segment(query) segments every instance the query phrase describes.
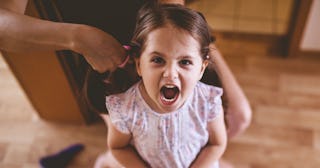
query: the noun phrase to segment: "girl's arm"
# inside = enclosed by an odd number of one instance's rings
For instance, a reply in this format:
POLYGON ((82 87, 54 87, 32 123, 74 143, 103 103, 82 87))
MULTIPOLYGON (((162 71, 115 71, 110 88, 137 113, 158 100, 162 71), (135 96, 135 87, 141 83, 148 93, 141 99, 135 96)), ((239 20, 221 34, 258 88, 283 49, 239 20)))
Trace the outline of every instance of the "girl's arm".
POLYGON ((209 141, 207 145, 203 148, 196 159, 193 163, 191 167, 194 168, 208 168, 213 167, 214 164, 220 159, 226 148, 227 140, 226 130, 224 120, 224 118, 223 109, 216 118, 209 122, 207 127, 209 134, 209 141))
POLYGON ((223 57, 219 51, 213 43, 210 46, 210 53, 212 60, 213 64, 211 68, 212 68, 216 71, 219 78, 221 82, 224 93, 223 98, 225 107, 224 108, 226 113, 228 136, 229 139, 237 135, 242 133, 249 125, 251 121, 251 116, 252 114, 250 106, 248 101, 240 86, 237 82, 234 76, 225 61, 223 57))
MULTIPOLYGON (((104 120, 109 120, 105 123, 107 123, 108 129, 108 137, 107 139, 108 143, 108 147, 116 161, 121 165, 120 167, 138 167, 140 168, 147 167, 146 165, 135 150, 129 143, 131 139, 131 135, 129 134, 124 134, 120 132, 114 127, 109 118, 110 117, 106 115, 105 117, 104 115, 104 120)), ((108 165, 111 167, 118 167, 120 166, 118 165, 108 165)))

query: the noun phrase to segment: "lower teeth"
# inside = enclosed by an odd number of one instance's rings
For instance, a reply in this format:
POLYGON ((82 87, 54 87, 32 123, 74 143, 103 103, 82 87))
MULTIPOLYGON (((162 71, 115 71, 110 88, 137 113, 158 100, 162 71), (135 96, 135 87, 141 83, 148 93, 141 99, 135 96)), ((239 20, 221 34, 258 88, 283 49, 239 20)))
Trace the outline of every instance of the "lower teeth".
POLYGON ((174 101, 174 99, 166 99, 164 96, 163 98, 164 100, 170 102, 174 101))

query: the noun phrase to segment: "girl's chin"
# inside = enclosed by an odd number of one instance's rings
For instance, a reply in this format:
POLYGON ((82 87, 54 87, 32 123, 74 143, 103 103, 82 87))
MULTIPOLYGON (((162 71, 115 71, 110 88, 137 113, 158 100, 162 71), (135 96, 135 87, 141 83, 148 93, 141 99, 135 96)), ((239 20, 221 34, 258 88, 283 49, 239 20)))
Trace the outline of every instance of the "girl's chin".
POLYGON ((162 113, 168 113, 173 112, 179 109, 178 107, 169 106, 171 107, 164 106, 166 107, 162 107, 161 110, 162 113))

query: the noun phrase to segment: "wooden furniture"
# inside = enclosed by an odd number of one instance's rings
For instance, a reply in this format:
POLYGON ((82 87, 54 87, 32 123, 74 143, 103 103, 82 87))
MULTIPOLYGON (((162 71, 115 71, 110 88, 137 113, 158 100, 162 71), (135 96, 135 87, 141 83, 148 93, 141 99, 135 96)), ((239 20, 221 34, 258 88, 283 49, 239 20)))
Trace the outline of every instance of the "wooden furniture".
MULTIPOLYGON (((84 74, 83 70, 84 64, 80 56, 70 51, 56 51, 40 53, 35 53, 31 51, 27 53, 11 53, 3 52, 3 55, 27 96, 41 118, 50 121, 67 122, 82 123, 86 122, 88 123, 94 121, 96 115, 91 112, 85 102, 82 95, 83 78, 84 74)), ((26 10, 26 15, 41 18, 50 16, 44 13, 45 10, 40 2, 29 0, 28 6, 26 10)), ((53 11, 45 11, 49 13, 53 11)))
MULTIPOLYGON (((83 90, 85 87, 85 79, 87 72, 89 66, 82 56, 71 51, 55 51, 43 53, 33 53, 28 53, 19 54, 11 53, 3 53, 4 56, 22 87, 41 118, 54 121, 77 122, 82 122, 91 123, 98 119, 98 114, 93 112, 92 103, 100 111, 105 109, 104 102, 103 85, 97 81, 90 86, 90 92, 91 103, 86 102, 83 90)), ((112 35, 123 44, 128 44, 135 25, 136 12, 140 8, 143 1, 134 1, 126 0, 108 1, 94 0, 90 1, 82 0, 29 0, 28 8, 26 12, 27 15, 57 22, 62 22, 84 24, 90 25, 98 28, 112 35)))

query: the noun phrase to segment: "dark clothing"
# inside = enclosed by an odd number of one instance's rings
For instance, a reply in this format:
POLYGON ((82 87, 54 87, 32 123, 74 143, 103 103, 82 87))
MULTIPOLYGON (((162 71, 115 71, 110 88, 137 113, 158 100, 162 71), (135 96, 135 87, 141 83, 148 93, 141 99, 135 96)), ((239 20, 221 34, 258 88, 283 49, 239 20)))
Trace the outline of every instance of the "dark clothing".
POLYGON ((125 44, 129 43, 135 26, 136 16, 138 9, 144 4, 145 0, 56 0, 56 5, 63 18, 63 22, 74 23, 79 23, 93 26, 103 30, 111 35, 117 39, 120 43, 125 44))

